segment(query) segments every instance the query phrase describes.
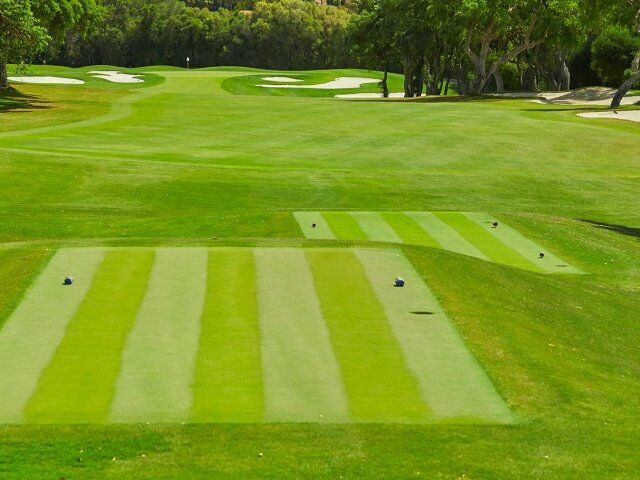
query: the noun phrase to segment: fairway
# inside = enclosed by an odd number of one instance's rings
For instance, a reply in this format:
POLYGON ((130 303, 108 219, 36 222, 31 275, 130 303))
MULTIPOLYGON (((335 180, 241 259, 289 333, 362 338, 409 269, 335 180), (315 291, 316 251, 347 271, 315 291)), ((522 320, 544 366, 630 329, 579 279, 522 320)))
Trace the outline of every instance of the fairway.
POLYGON ((59 250, 0 332, 0 387, 6 394, 0 406, 1 423, 267 422, 480 423, 511 423, 516 419, 453 328, 439 304, 405 257, 397 250, 268 248, 68 248, 59 250), (79 273, 73 286, 61 286, 61 280, 70 268, 79 273), (408 281, 405 288, 393 288, 393 279, 400 274, 408 281))
POLYGON ((464 212, 295 212, 294 215, 303 233, 307 238, 316 239, 366 240, 379 242, 404 243, 445 249, 457 253, 540 273, 582 273, 578 270, 509 226, 501 222, 494 227, 495 218, 486 213, 464 212), (544 258, 539 258, 539 252, 544 252, 544 258))

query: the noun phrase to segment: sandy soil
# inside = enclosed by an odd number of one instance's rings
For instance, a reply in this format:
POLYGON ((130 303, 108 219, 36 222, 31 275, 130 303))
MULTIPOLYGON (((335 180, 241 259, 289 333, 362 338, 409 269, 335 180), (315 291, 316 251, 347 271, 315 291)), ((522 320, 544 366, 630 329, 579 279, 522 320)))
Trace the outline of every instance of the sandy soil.
POLYGON ((266 77, 263 77, 262 80, 273 82, 291 83, 292 82, 301 82, 304 80, 289 77, 279 76, 270 76, 266 77))
POLYGON ((141 83, 145 81, 143 79, 137 78, 141 75, 135 75, 127 74, 116 71, 91 71, 89 73, 96 78, 102 79, 116 83, 141 83))
POLYGON ((258 87, 273 88, 288 88, 321 89, 344 89, 359 88, 362 84, 373 83, 380 83, 379 79, 360 77, 339 77, 334 80, 323 84, 303 85, 257 85, 258 87))
POLYGON ((35 84, 71 84, 75 85, 84 84, 85 82, 81 80, 69 78, 48 76, 23 76, 21 77, 10 77, 8 78, 10 82, 26 83, 35 84))
POLYGON ((632 110, 630 111, 618 111, 616 114, 615 111, 597 112, 581 113, 577 115, 585 118, 604 118, 637 122, 640 122, 640 110, 632 110))
MULTIPOLYGON (((538 98, 529 101, 533 103, 546 104, 573 105, 609 106, 616 91, 615 89, 604 87, 588 87, 570 91, 556 92, 508 92, 491 95, 507 98, 538 98)), ((640 96, 627 96, 622 100, 622 105, 632 105, 640 101, 640 96)))

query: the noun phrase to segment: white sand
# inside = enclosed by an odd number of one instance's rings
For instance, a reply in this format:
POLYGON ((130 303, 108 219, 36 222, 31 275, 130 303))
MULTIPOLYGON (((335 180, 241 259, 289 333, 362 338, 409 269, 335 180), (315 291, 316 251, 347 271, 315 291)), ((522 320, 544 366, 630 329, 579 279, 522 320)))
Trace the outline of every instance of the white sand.
MULTIPOLYGON (((335 95, 335 98, 348 99, 374 99, 383 98, 383 93, 355 93, 353 94, 341 94, 335 95)), ((388 98, 404 98, 404 92, 390 92, 388 98)))
POLYGON ((585 118, 603 118, 620 120, 624 120, 636 122, 640 122, 640 110, 633 110, 629 111, 619 111, 617 114, 613 111, 581 113, 577 115, 585 118))
POLYGON ((274 85, 257 85, 258 87, 273 88, 322 89, 344 89, 359 88, 362 84, 373 83, 378 83, 382 80, 362 77, 337 77, 335 80, 321 84, 305 85, 282 85, 278 84, 274 85))
POLYGON ((142 75, 135 75, 127 74, 116 71, 92 71, 88 73, 91 73, 93 77, 102 79, 116 83, 141 83, 145 81, 139 78, 142 75))
MULTIPOLYGON (((536 98, 528 101, 532 103, 545 104, 570 105, 599 106, 609 106, 617 90, 606 87, 587 87, 570 91, 554 92, 543 92, 539 93, 533 92, 508 92, 491 95, 507 98, 536 98)), ((640 101, 640 96, 625 96, 622 101, 622 105, 632 105, 640 101)))
POLYGON ((36 84, 71 84, 75 85, 84 84, 85 82, 81 80, 69 78, 48 76, 24 76, 20 77, 8 77, 9 82, 14 82, 36 84))
POLYGON ((304 80, 289 77, 281 76, 270 76, 266 77, 263 77, 262 80, 273 82, 291 83, 292 82, 301 82, 304 80))

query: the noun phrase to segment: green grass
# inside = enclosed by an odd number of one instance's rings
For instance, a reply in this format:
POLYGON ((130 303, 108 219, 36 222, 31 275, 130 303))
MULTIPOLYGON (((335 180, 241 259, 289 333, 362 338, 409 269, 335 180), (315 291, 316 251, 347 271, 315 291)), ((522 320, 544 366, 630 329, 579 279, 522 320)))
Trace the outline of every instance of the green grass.
POLYGON ((266 250, 255 250, 259 290, 259 298, 264 369, 266 419, 275 421, 338 422, 349 420, 347 401, 334 348, 331 343, 312 276, 303 251, 299 250, 266 250))
POLYGON ((264 415, 263 392, 256 285, 253 258, 250 251, 229 251, 209 251, 205 301, 193 389, 192 421, 200 422, 213 421, 225 422, 234 421, 261 421, 264 415))
POLYGON ((428 413, 424 404, 421 400, 416 381, 408 370, 402 353, 390 329, 382 306, 368 283, 362 266, 352 252, 311 252, 307 254, 325 319, 338 360, 342 368, 342 376, 350 403, 350 413, 356 419, 379 422, 424 421, 428 413))
MULTIPOLYGON (((382 73, 374 70, 348 70, 309 71, 299 72, 270 72, 253 75, 235 76, 224 81, 221 86, 231 93, 238 95, 284 96, 307 97, 333 97, 338 94, 382 92, 381 87, 376 83, 364 84, 359 88, 326 90, 318 89, 299 89, 258 87, 257 85, 268 85, 272 83, 276 85, 281 82, 270 82, 262 79, 266 76, 284 76, 302 80, 302 82, 296 82, 295 85, 310 85, 326 83, 340 77, 358 77, 378 79, 382 80, 382 73)), ((395 74, 389 74, 388 87, 390 92, 403 92, 403 76, 395 74)))
MULTIPOLYGON (((638 180, 640 136, 636 124, 578 118, 584 107, 539 105, 503 99, 396 102, 354 102, 296 96, 232 95, 220 85, 229 78, 263 73, 234 68, 193 71, 155 67, 138 70, 158 77, 144 84, 120 85, 94 81, 78 87, 22 85, 0 98, 0 242, 20 242, 0 247, 0 322, 11 332, 10 312, 29 297, 27 290, 49 254, 61 246, 358 246, 360 241, 306 240, 291 211, 420 211, 488 212, 502 224, 492 235, 515 250, 532 247, 525 238, 587 275, 542 275, 438 249, 399 244, 495 387, 522 422, 512 425, 249 424, 41 426, 12 425, 0 426, 0 476, 4 479, 97 478, 104 479, 243 478, 440 478, 635 479, 640 468, 636 440, 640 435, 638 323, 640 277, 638 180), (505 235, 507 224, 519 235, 505 235)), ((31 349, 46 329, 34 327, 3 348, 1 369, 20 367, 31 376, 31 349)), ((84 75, 79 68, 33 67, 37 74, 84 75)), ((3 410, 23 384, 8 386, 2 373, 3 410)))
MULTIPOLYGON (((157 422, 162 423, 187 421, 191 414, 191 390, 197 348, 200 336, 200 321, 202 316, 207 272, 207 253, 205 249, 166 248, 157 250, 144 297, 137 314, 134 328, 129 332, 122 356, 120 372, 116 385, 115 397, 110 407, 109 420, 116 422, 157 422)), ((141 255, 147 256, 148 252, 141 251, 141 255)))
MULTIPOLYGON (((27 422, 40 423, 98 423, 106 421, 114 394, 114 384, 120 368, 121 353, 128 333, 133 325, 146 288, 147 279, 153 260, 153 252, 113 251, 106 254, 81 305, 67 327, 65 334, 53 357, 41 374, 37 386, 25 409, 24 417, 27 422)), ((39 307, 46 310, 50 305, 45 300, 39 307)))

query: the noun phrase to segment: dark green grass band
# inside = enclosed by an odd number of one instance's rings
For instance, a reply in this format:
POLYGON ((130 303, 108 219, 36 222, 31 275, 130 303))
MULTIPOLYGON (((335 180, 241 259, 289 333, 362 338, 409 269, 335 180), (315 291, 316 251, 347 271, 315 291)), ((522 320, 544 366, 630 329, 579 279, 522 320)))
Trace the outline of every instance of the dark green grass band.
POLYGON ((343 212, 323 212, 322 215, 330 227, 336 238, 347 240, 368 240, 368 236, 366 234, 361 228, 358 223, 349 213, 343 212))
POLYGON ((251 249, 231 249, 227 250, 213 250, 209 252, 206 298, 201 324, 200 344, 197 357, 195 378, 193 386, 193 400, 191 420, 197 422, 258 422, 263 420, 264 412, 259 328, 257 306, 256 282, 253 256, 251 249))

